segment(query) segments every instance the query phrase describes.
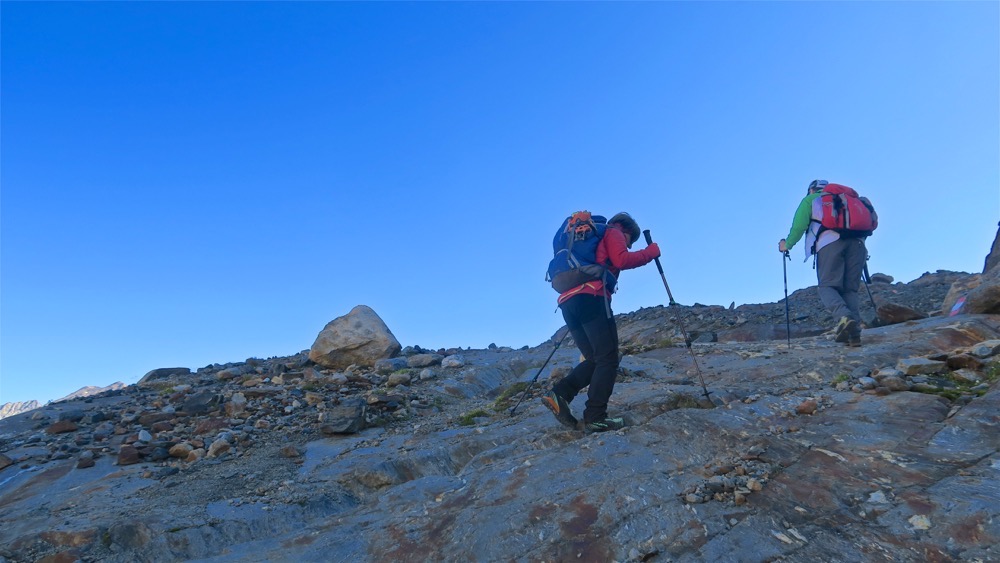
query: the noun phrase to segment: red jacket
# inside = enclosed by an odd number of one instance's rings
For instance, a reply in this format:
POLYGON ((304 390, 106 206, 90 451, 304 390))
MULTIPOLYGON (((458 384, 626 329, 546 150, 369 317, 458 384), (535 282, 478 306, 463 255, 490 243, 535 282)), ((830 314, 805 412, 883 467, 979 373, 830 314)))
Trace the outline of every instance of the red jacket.
MULTIPOLYGON (((655 257, 647 248, 633 252, 628 251, 626 236, 617 224, 610 224, 607 229, 604 236, 598 246, 596 254, 597 263, 606 265, 609 271, 617 278, 622 270, 637 268, 651 262, 655 257)), ((580 285, 561 294, 558 299, 558 303, 561 304, 573 296, 584 294, 599 296, 606 295, 610 301, 611 294, 606 290, 602 281, 592 281, 580 285)))

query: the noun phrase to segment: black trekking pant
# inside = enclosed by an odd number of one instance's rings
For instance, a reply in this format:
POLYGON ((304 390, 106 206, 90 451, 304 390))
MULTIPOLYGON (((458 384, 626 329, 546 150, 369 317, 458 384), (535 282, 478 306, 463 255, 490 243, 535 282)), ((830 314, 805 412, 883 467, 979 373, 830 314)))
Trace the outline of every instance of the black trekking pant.
POLYGON ((584 358, 569 374, 554 385, 553 391, 569 402, 585 387, 589 386, 588 397, 584 414, 584 423, 599 421, 607 417, 607 404, 613 390, 619 364, 617 328, 613 316, 605 302, 605 298, 591 295, 576 295, 560 305, 566 325, 584 358))

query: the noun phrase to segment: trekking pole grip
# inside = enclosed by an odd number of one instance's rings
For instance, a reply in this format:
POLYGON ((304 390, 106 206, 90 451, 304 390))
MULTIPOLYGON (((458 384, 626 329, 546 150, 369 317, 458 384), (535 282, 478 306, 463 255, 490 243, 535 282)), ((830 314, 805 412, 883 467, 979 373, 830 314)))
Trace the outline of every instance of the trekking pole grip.
MULTIPOLYGON (((647 244, 648 245, 652 244, 652 240, 650 230, 643 230, 643 234, 647 244)), ((654 258, 655 262, 659 272, 661 276, 664 275, 664 271, 660 262, 659 258, 654 258)))

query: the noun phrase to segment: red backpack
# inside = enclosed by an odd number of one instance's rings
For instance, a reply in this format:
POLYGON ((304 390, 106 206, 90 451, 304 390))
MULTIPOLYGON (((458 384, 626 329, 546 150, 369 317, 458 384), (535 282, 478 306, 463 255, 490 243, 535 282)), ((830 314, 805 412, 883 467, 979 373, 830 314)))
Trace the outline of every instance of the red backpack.
POLYGON ((813 201, 813 220, 821 224, 821 230, 833 230, 841 233, 862 237, 870 236, 877 227, 878 223, 878 217, 870 201, 864 197, 860 197, 856 191, 849 187, 837 184, 829 183, 823 189, 822 195, 813 201))

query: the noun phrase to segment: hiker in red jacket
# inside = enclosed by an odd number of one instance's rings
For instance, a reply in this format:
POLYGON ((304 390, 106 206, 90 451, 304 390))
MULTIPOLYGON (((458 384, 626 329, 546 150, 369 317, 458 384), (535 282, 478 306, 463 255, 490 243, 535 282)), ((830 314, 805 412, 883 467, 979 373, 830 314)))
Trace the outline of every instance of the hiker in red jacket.
MULTIPOLYGON (((609 418, 607 412, 608 401, 612 393, 619 364, 617 327, 609 305, 614 287, 608 288, 600 279, 584 283, 560 294, 558 302, 568 329, 584 358, 566 377, 562 378, 542 400, 560 422, 575 429, 578 421, 570 411, 569 404, 583 388, 589 386, 588 397, 583 416, 586 431, 599 432, 621 429, 625 423, 621 417, 609 418)), ((620 271, 643 266, 661 255, 658 245, 654 242, 638 252, 630 252, 631 245, 638 240, 641 231, 636 222, 625 212, 611 217, 604 235, 597 248, 597 263, 604 265, 616 280, 620 271)))

